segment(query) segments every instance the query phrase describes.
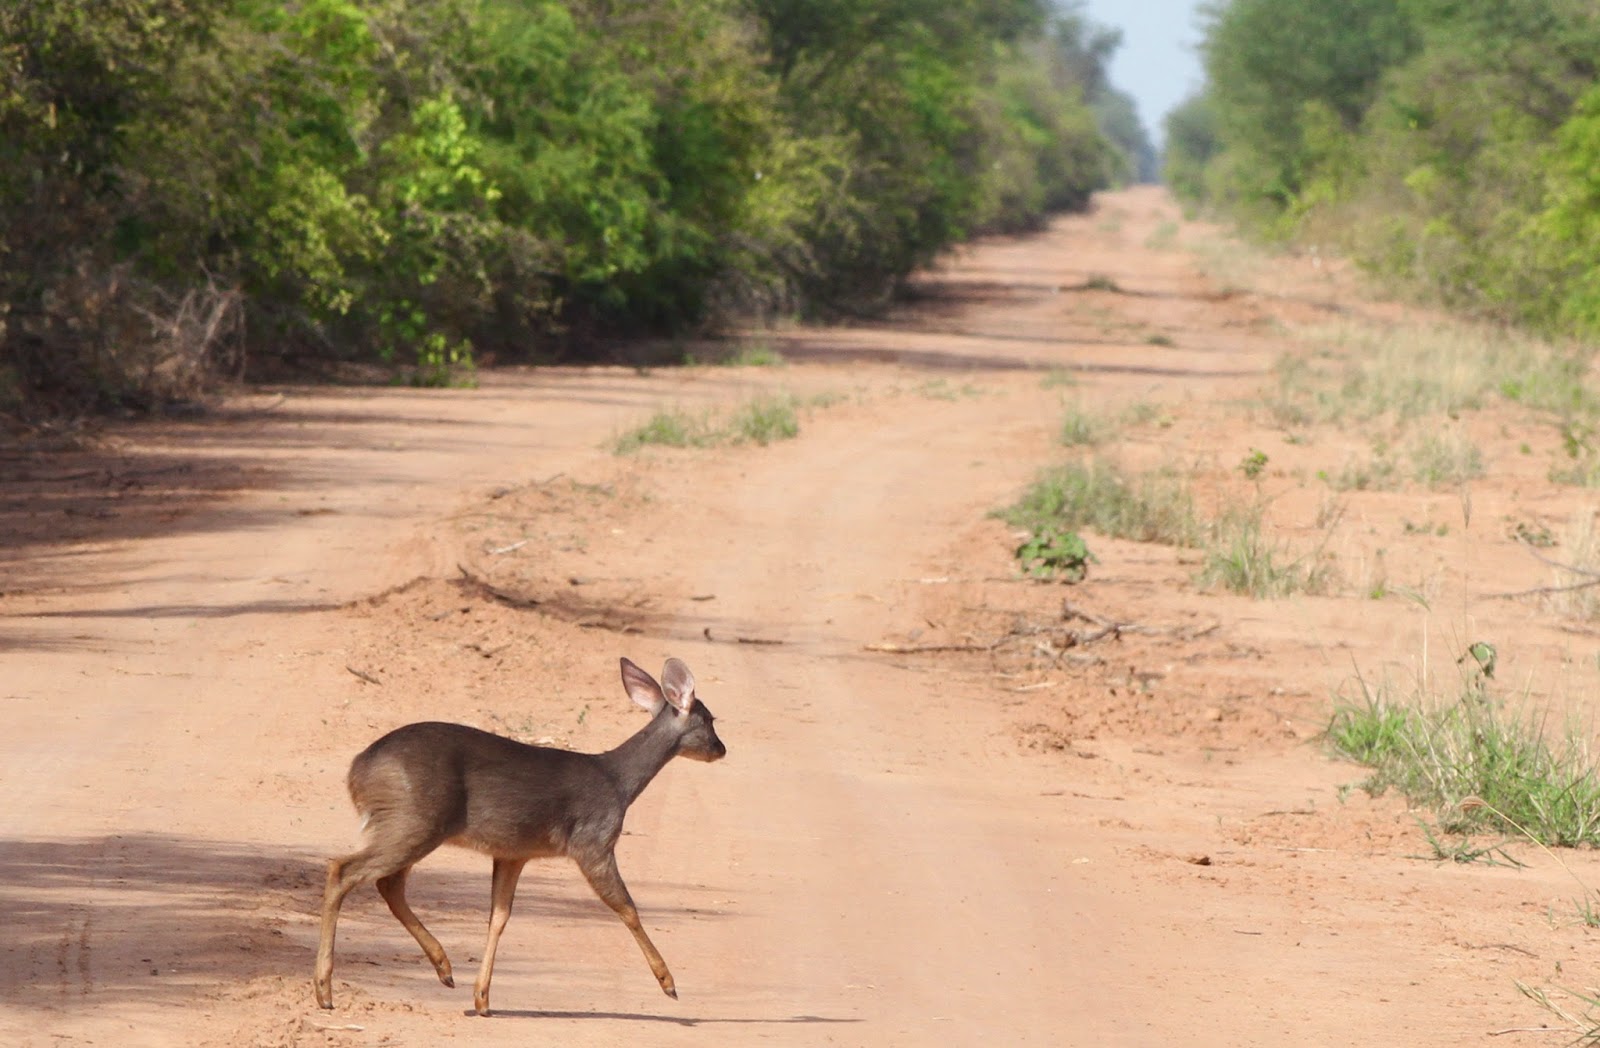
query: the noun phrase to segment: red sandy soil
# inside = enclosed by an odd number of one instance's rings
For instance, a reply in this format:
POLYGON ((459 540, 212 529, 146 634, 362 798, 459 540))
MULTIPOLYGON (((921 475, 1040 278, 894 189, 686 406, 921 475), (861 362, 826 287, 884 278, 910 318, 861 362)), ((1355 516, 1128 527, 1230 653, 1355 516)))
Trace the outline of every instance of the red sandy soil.
POLYGON ((70 449, 30 440, 0 450, 0 924, 0 1044, 18 1045, 1174 1045, 1195 1046, 1557 1044, 1564 1035, 1515 985, 1586 987, 1596 954, 1573 903, 1600 875, 1594 855, 1508 846, 1528 867, 1436 863, 1404 802, 1346 788, 1363 777, 1319 743, 1336 691, 1354 675, 1444 675, 1469 641, 1488 639, 1531 701, 1591 717, 1597 634, 1541 604, 1496 595, 1550 581, 1512 534, 1561 529, 1587 496, 1548 484, 1550 428, 1499 408, 1465 418, 1490 467, 1469 491, 1333 492, 1315 477, 1367 451, 1372 435, 1354 427, 1283 430, 1259 404, 1279 355, 1309 352, 1319 325, 1390 322, 1406 311, 1360 299, 1349 276, 1309 258, 1271 259, 1239 286, 1216 268, 1246 258, 1215 229, 1183 221, 1161 191, 1137 188, 1034 236, 975 244, 922 281, 922 298, 875 325, 754 333, 786 366, 489 370, 473 391, 288 387, 242 391, 203 419, 113 427, 70 449), (359 839, 343 780, 350 758, 377 735, 411 720, 444 719, 592 752, 613 746, 642 723, 616 679, 619 654, 656 669, 669 654, 689 661, 730 753, 721 764, 671 764, 632 810, 618 859, 682 997, 663 997, 627 933, 564 860, 529 866, 497 961, 493 1018, 469 1014, 489 902, 489 860, 447 847, 416 868, 409 897, 466 978, 447 990, 370 889, 346 903, 330 1013, 310 993, 324 861, 359 839), (1200 589, 1196 552, 1088 536, 1099 562, 1076 587, 1019 580, 1011 528, 989 515, 1069 451, 1056 437, 1068 407, 1115 412, 1148 406, 1104 452, 1135 465, 1181 464, 1205 508, 1264 497, 1273 534, 1338 569, 1331 594, 1260 601, 1200 589), (799 438, 770 445, 612 453, 611 438, 666 406, 710 410, 778 390, 805 397, 799 438), (1256 483, 1235 467, 1254 448, 1269 456, 1256 483))

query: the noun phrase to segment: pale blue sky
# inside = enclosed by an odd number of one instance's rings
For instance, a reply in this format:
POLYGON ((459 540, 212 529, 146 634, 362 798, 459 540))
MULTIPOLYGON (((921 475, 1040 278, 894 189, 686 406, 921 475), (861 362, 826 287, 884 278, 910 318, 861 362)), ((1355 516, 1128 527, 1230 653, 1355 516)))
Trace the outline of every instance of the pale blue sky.
POLYGON ((1146 129, 1159 149, 1166 112, 1201 86, 1203 80, 1197 46, 1200 36, 1195 16, 1201 0, 1086 0, 1082 8, 1093 22, 1122 30, 1123 41, 1111 64, 1111 82, 1132 95, 1146 129))

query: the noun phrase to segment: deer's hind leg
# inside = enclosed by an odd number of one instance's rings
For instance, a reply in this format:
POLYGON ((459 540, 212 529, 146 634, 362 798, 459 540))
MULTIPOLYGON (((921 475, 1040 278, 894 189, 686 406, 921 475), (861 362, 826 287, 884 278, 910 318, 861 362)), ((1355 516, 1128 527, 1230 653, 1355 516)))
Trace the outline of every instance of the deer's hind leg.
POLYGON ((449 965, 438 942, 421 924, 404 900, 404 880, 411 866, 436 848, 445 838, 432 839, 434 835, 397 844, 369 828, 370 844, 359 852, 329 861, 321 914, 321 926, 314 981, 316 999, 322 1008, 332 1008, 332 973, 337 921, 344 900, 352 890, 365 883, 380 882, 379 889, 397 917, 418 940, 448 986, 449 965), (429 948, 429 942, 438 955, 437 961, 429 948))
POLYGON ((447 956, 439 941, 430 933, 408 905, 405 890, 411 867, 407 867, 376 881, 376 888, 397 920, 412 934, 435 969, 442 984, 447 987, 454 987, 452 968, 447 956))

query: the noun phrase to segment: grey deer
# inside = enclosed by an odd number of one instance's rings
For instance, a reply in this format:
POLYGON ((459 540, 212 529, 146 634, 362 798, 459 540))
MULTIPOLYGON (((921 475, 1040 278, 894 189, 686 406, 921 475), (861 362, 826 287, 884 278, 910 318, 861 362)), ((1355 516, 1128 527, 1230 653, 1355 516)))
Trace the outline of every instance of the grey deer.
POLYGON ((492 900, 487 943, 474 989, 475 1011, 488 1016, 490 983, 498 941, 507 922, 519 876, 528 860, 566 855, 576 863, 597 895, 614 910, 633 934, 663 992, 676 999, 675 983, 664 961, 643 928, 634 903, 618 871, 614 852, 627 809, 669 760, 679 755, 706 762, 724 758, 727 749, 714 731, 712 714, 695 694, 695 680, 684 661, 667 659, 660 683, 625 657, 620 659, 621 677, 628 695, 652 715, 649 723, 612 751, 595 755, 529 745, 462 725, 431 722, 410 724, 381 737, 353 760, 347 780, 351 797, 363 819, 366 847, 328 863, 315 977, 315 995, 322 1008, 332 1008, 332 974, 336 926, 342 901, 355 887, 373 882, 396 918, 414 936, 445 986, 454 987, 451 965, 438 940, 423 925, 406 902, 405 885, 412 866, 445 842, 474 849, 493 857, 492 900))

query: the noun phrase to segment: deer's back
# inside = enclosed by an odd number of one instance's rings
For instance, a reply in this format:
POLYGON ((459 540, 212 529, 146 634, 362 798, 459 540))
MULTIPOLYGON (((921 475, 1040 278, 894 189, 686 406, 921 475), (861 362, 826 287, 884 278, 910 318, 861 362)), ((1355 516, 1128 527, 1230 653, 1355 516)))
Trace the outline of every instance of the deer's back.
POLYGON ((373 835, 394 834, 451 842, 500 857, 535 857, 566 854, 573 844, 611 846, 620 832, 625 803, 597 756, 523 743, 463 725, 424 721, 402 727, 378 739, 352 761, 348 782, 352 799, 373 835))

